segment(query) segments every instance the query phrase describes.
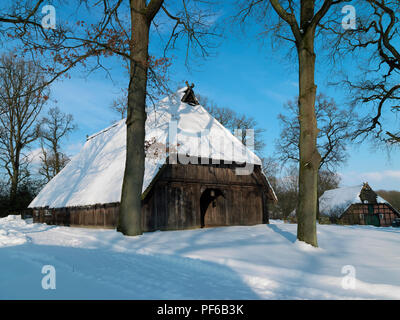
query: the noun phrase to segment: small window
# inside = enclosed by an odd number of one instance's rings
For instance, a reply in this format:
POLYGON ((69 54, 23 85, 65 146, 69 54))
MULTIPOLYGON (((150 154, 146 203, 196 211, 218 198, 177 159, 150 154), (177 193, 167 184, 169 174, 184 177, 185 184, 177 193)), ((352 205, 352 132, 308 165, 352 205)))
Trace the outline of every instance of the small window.
POLYGON ((380 212, 379 216, 382 221, 384 219, 384 215, 381 213, 380 212))
POLYGON ((364 214, 360 214, 359 217, 362 221, 364 218, 364 214))
POLYGON ((52 216, 52 214, 51 210, 47 210, 47 208, 44 212, 44 216, 52 216))

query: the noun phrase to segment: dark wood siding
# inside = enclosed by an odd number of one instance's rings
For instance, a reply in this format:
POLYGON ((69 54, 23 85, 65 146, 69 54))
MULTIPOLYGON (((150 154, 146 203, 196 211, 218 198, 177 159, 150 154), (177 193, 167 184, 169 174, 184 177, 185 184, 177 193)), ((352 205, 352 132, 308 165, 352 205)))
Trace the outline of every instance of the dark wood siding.
MULTIPOLYGON (((187 165, 176 164, 164 166, 145 194, 142 209, 144 231, 165 230, 176 230, 202 227, 201 197, 212 190, 214 194, 220 195, 209 203, 204 214, 205 226, 252 225, 268 222, 268 203, 275 201, 273 194, 259 166, 255 166, 254 171, 251 175, 237 175, 235 171, 236 165, 187 165)), ((44 222, 50 224, 91 227, 114 228, 117 224, 119 209, 119 203, 84 206, 55 209, 47 208, 35 208, 33 216, 35 222, 44 222)))

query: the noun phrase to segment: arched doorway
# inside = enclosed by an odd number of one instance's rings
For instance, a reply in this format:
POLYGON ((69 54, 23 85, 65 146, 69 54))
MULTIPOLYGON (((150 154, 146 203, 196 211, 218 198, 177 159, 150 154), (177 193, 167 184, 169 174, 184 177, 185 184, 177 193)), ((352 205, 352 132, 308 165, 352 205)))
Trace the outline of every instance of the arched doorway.
POLYGON ((223 193, 220 189, 212 188, 208 188, 204 190, 200 198, 201 220, 201 228, 206 227, 219 226, 226 225, 226 209, 225 198, 223 193))

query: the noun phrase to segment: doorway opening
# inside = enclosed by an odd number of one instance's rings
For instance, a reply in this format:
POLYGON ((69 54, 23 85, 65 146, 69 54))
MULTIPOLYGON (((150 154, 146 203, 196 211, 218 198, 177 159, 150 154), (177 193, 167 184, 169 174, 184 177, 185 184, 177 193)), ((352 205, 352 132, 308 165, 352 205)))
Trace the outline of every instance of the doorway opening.
POLYGON ((368 213, 366 216, 366 220, 365 220, 367 225, 372 225, 378 227, 380 227, 380 222, 379 215, 374 213, 374 205, 372 204, 368 204, 368 213))
POLYGON ((201 220, 201 228, 210 226, 225 225, 225 211, 224 209, 225 205, 224 196, 223 192, 219 189, 211 188, 207 188, 202 194, 200 198, 201 220))

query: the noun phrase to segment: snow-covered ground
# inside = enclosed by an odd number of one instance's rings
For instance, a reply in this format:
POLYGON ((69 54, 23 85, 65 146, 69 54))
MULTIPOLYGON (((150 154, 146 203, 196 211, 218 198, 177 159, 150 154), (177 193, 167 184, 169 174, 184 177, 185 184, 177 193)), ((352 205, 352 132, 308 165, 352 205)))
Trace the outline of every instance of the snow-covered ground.
POLYGON ((273 221, 271 225, 244 226, 147 233, 138 237, 125 237, 112 230, 105 230, 61 227, 28 223, 14 216, 0 219, 0 299, 359 299, 400 299, 400 229, 365 226, 344 226, 318 225, 319 248, 317 249, 296 241, 296 225, 273 221), (43 290, 41 283, 44 276, 41 272, 44 265, 53 265, 56 271, 56 289, 43 290), (355 288, 345 289, 342 284, 349 283, 342 271, 354 268, 356 275, 355 288))

